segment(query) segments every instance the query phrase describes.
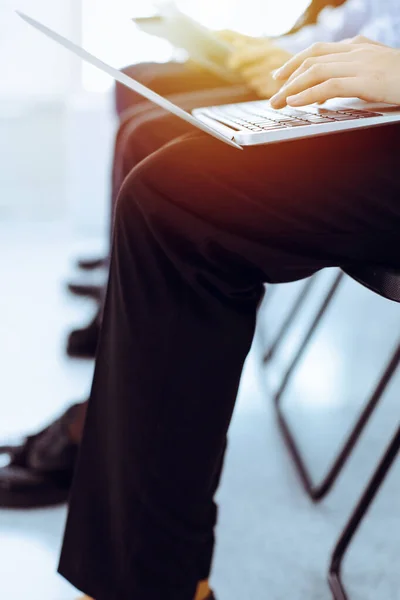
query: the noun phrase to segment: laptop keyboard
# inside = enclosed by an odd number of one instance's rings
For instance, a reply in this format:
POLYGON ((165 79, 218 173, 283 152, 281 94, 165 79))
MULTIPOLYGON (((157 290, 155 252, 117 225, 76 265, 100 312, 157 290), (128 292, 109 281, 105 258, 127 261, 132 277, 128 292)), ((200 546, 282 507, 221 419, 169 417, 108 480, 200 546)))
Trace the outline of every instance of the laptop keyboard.
POLYGON ((289 107, 278 110, 272 109, 268 102, 261 102, 258 101, 212 107, 206 111, 211 117, 239 131, 245 130, 255 132, 273 131, 281 129, 338 122, 350 120, 383 116, 379 113, 365 110, 356 110, 346 109, 337 111, 320 108, 316 106, 310 106, 305 110, 300 110, 289 107))

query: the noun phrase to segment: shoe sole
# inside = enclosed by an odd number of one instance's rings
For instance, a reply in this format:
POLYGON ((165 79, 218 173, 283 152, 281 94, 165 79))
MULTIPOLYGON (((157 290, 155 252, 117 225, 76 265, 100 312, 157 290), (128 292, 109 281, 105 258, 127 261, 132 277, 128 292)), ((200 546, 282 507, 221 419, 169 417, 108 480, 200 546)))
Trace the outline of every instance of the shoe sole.
POLYGON ((69 358, 77 359, 92 360, 94 359, 96 355, 96 351, 90 352, 82 352, 71 350, 67 347, 66 349, 66 353, 69 358))
POLYGON ((74 295, 81 297, 85 297, 90 298, 97 301, 101 301, 103 294, 103 287, 94 285, 77 284, 69 283, 67 286, 68 291, 74 295))
POLYGON ((67 502, 69 494, 69 489, 56 488, 58 489, 40 490, 35 492, 31 490, 29 492, 21 490, 20 491, 0 490, 0 509, 21 509, 44 508, 64 504, 67 502))

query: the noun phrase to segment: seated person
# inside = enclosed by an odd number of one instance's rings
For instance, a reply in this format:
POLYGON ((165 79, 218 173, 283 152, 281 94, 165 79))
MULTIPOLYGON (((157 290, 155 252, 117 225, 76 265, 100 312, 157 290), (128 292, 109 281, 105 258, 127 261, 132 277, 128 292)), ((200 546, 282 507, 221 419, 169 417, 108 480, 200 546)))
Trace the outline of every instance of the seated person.
MULTIPOLYGON (((84 402, 71 408, 59 419, 43 431, 30 437, 19 447, 5 448, 10 455, 11 465, 0 470, 0 506, 43 506, 67 499, 73 473, 74 465, 85 417, 87 403, 84 402)), ((304 48, 306 43, 317 40, 320 35, 326 39, 337 39, 363 30, 368 31, 382 41, 392 42, 392 32, 375 25, 377 10, 380 24, 390 12, 388 1, 378 4, 378 0, 350 0, 347 4, 335 10, 336 19, 330 31, 323 12, 318 22, 295 35, 282 38, 273 44, 267 40, 257 40, 255 45, 240 45, 233 59, 247 81, 249 87, 257 87, 259 79, 263 86, 265 81, 275 91, 280 87, 271 76, 271 59, 275 67, 291 55, 287 49, 276 51, 274 46, 292 44, 304 48), (264 49, 258 56, 265 69, 265 77, 254 78, 253 70, 248 72, 244 53, 250 48, 254 55, 253 49, 257 44, 264 49)), ((159 137, 155 140, 155 133, 151 129, 153 109, 150 104, 127 89, 126 95, 119 86, 117 92, 117 108, 121 115, 121 123, 116 140, 113 173, 113 185, 112 202, 113 207, 123 181, 133 167, 157 147, 161 147, 163 143, 184 130, 184 125, 177 119, 171 132, 168 122, 166 127, 158 125, 159 137), (144 119, 140 128, 138 124, 139 112, 144 119)), ((221 87, 221 81, 190 66, 172 63, 164 65, 139 65, 131 68, 132 74, 144 83, 162 93, 176 96, 180 92, 189 92, 197 87, 202 90, 204 102, 212 104, 218 97, 222 102, 248 99, 250 91, 236 88, 221 87)), ((185 93, 177 99, 184 106, 188 108, 198 103, 198 95, 188 97, 185 93)), ((258 63, 258 58, 250 62, 254 68, 258 63)))
MULTIPOLYGON (((297 25, 293 33, 273 40, 266 38, 252 38, 232 32, 226 32, 226 39, 238 47, 232 61, 232 66, 239 71, 243 78, 245 88, 235 87, 220 78, 197 67, 191 63, 141 64, 127 68, 126 72, 156 91, 165 96, 203 90, 220 90, 225 89, 227 93, 232 92, 232 98, 240 97, 240 91, 244 93, 253 93, 260 98, 269 98, 277 89, 277 83, 270 74, 294 53, 317 41, 335 41, 354 36, 368 30, 376 15, 377 0, 349 0, 344 7, 344 0, 313 0, 300 21, 301 31, 297 25), (334 6, 339 7, 332 12, 334 6)), ((111 213, 123 178, 130 169, 130 155, 134 150, 137 140, 132 140, 129 131, 130 116, 143 104, 143 98, 117 83, 116 106, 121 122, 115 148, 111 205, 111 213)), ((94 356, 100 330, 102 297, 101 290, 97 289, 95 293, 98 300, 100 295, 99 309, 88 325, 71 332, 67 344, 67 355, 78 357, 94 356)), ((386 10, 384 3, 380 8, 383 17, 386 10)), ((179 103, 181 96, 173 99, 179 103)), ((218 102, 217 92, 214 101, 218 102)), ((382 39, 388 43, 392 40, 382 39)), ((94 286, 87 286, 90 290, 94 286)))
MULTIPOLYGON (((371 263, 400 270, 398 243, 400 232, 400 125, 388 126, 248 148, 239 151, 187 126, 187 134, 182 135, 182 123, 155 107, 145 120, 137 118, 137 135, 146 138, 146 155, 125 178, 116 204, 110 274, 92 390, 73 489, 59 570, 71 583, 96 600, 202 600, 214 598, 208 584, 217 511, 214 502, 226 447, 226 438, 244 361, 252 343, 257 311, 266 284, 298 280, 326 267, 353 267, 371 263)), ((294 58, 276 75, 285 85, 272 100, 273 107, 300 106, 337 97, 352 97, 400 105, 400 51, 361 38, 350 42, 318 44, 294 58)), ((400 36, 400 14, 392 1, 393 18, 378 24, 389 34, 400 36)))
MULTIPOLYGON (((240 97, 246 98, 248 93, 253 93, 256 98, 268 98, 278 90, 278 84, 272 77, 272 71, 283 64, 291 55, 317 40, 337 40, 356 35, 369 19, 368 9, 360 16, 359 0, 353 0, 345 11, 336 11, 333 23, 330 10, 322 11, 325 6, 337 6, 343 4, 344 0, 313 0, 301 20, 302 31, 297 33, 299 26, 295 27, 296 35, 292 34, 273 40, 262 38, 253 38, 233 32, 224 32, 223 36, 237 47, 232 66, 243 76, 243 86, 234 86, 217 76, 196 66, 190 61, 183 63, 174 62, 163 64, 141 64, 128 67, 125 72, 164 96, 174 96, 174 101, 180 104, 186 92, 209 90, 215 90, 215 104, 221 97, 221 102, 240 97), (220 95, 223 89, 225 94, 220 95), (313 23, 311 27, 306 26, 313 23)), ((117 83, 116 92, 116 109, 121 121, 115 148, 110 216, 122 181, 125 175, 131 168, 129 155, 134 149, 136 141, 131 139, 129 133, 129 124, 131 116, 139 109, 143 110, 143 97, 117 83)), ((67 341, 67 352, 69 356, 80 357, 94 356, 100 328, 102 296, 101 289, 91 285, 85 286, 73 285, 69 287, 76 293, 87 293, 101 302, 97 313, 87 326, 72 331, 67 341)), ((107 265, 107 259, 99 264, 107 265)))

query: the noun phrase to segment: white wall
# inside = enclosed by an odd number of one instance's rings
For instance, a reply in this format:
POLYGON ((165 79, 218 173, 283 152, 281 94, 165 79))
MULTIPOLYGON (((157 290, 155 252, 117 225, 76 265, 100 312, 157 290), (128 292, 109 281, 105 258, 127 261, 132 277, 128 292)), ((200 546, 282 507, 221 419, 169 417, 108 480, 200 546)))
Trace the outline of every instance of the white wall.
POLYGON ((17 97, 26 99, 32 96, 44 96, 56 94, 64 94, 69 90, 79 72, 78 63, 64 50, 42 36, 17 17, 13 12, 13 8, 17 8, 41 20, 61 33, 75 37, 80 36, 80 0, 0 0, 0 101, 17 97))

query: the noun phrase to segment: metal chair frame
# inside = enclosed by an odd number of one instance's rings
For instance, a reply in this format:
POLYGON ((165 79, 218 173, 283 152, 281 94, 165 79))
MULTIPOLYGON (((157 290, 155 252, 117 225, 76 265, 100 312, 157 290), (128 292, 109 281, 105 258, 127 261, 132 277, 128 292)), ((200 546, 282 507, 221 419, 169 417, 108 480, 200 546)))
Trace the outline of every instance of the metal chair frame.
MULTIPOLYGON (((349 458, 357 442, 376 408, 386 389, 399 367, 400 361, 400 342, 384 370, 372 394, 321 483, 315 485, 282 410, 281 401, 288 384, 298 364, 344 279, 344 272, 341 270, 331 285, 300 346, 286 372, 274 400, 279 426, 283 434, 285 442, 307 494, 315 502, 319 501, 329 492, 349 458)), ((328 581, 334 600, 349 600, 342 578, 342 563, 353 540, 383 484, 400 451, 400 426, 399 426, 374 472, 358 503, 353 511, 336 544, 332 554, 328 574, 328 581)), ((393 285, 393 279, 386 280, 385 272, 380 269, 365 269, 360 271, 347 274, 364 286, 384 297, 400 302, 400 291, 398 284, 400 274, 395 274, 397 284, 393 285)), ((302 290, 273 343, 263 357, 264 364, 272 357, 277 346, 282 340, 297 315, 313 284, 308 284, 302 290)))
MULTIPOLYGON (((334 600, 349 600, 342 578, 342 564, 352 541, 384 482, 394 462, 400 451, 400 425, 387 448, 372 477, 348 521, 337 542, 332 554, 328 575, 328 581, 334 600)), ((400 360, 400 344, 397 350, 397 367, 400 360)))
MULTIPOLYGON (((283 435, 285 442, 305 491, 313 502, 320 502, 332 488, 350 457, 352 452, 379 403, 385 389, 393 374, 393 359, 387 364, 373 392, 351 430, 346 437, 323 479, 318 484, 314 483, 308 467, 304 459, 298 444, 286 418, 282 405, 283 395, 305 351, 309 345, 321 322, 345 278, 345 273, 341 270, 332 283, 303 340, 285 374, 279 389, 274 398, 274 402, 279 426, 283 435)), ((357 278, 350 274, 351 278, 357 278)))
POLYGON ((331 489, 342 471, 365 428, 380 401, 387 386, 391 380, 398 365, 398 356, 396 355, 391 359, 385 368, 373 392, 340 449, 323 479, 321 483, 315 485, 312 481, 311 475, 289 426, 279 400, 275 403, 279 425, 284 437, 287 447, 292 458, 303 485, 307 493, 314 502, 320 501, 331 489))
POLYGON ((279 388, 274 398, 274 403, 280 429, 305 491, 314 502, 320 501, 330 490, 348 459, 355 444, 362 431, 362 427, 358 422, 338 454, 328 472, 320 484, 314 484, 311 475, 288 423, 282 407, 282 402, 285 391, 305 351, 309 345, 330 305, 335 297, 345 277, 343 271, 339 271, 329 289, 322 303, 310 325, 295 355, 286 371, 279 388))
POLYGON ((263 363, 265 364, 271 360, 274 356, 300 311, 309 295, 313 287, 316 280, 316 275, 306 280, 288 313, 281 324, 277 333, 267 350, 264 350, 263 363))

